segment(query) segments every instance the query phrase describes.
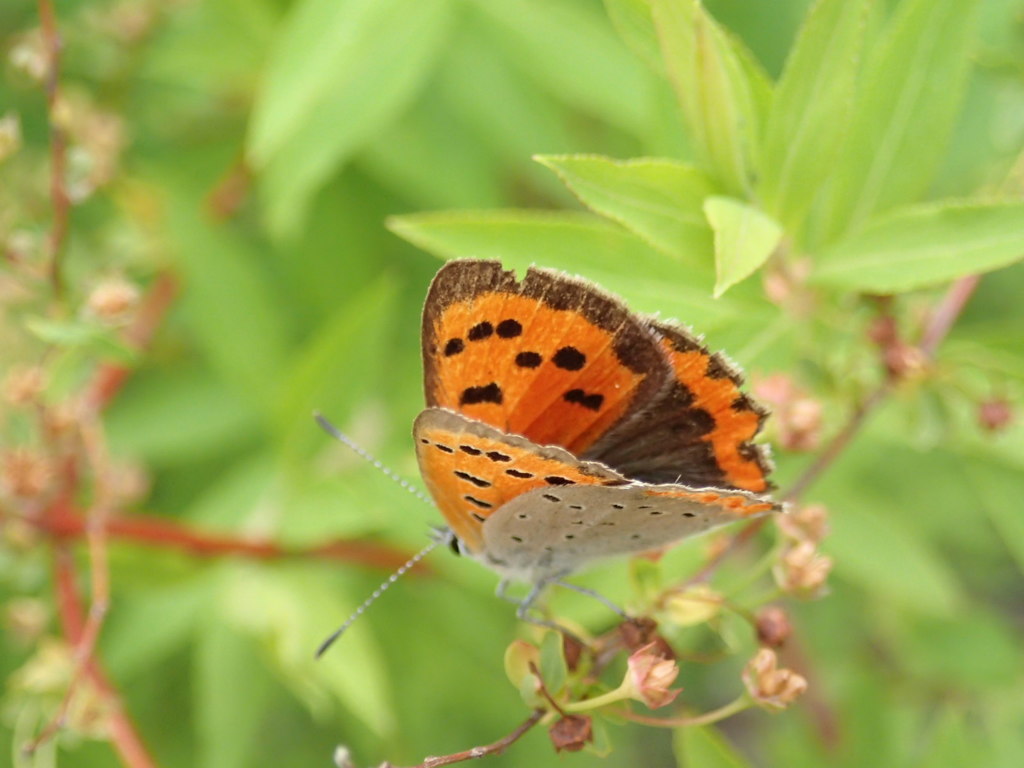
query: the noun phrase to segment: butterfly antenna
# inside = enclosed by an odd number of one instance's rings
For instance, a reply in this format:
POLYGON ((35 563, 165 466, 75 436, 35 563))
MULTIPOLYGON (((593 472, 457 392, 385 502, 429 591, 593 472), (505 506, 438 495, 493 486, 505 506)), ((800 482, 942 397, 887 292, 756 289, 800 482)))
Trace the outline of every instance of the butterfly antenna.
POLYGON ((337 639, 391 586, 439 545, 450 545, 454 539, 454 535, 450 530, 442 528, 434 531, 431 543, 415 554, 392 574, 379 586, 373 592, 349 617, 344 623, 321 643, 316 652, 316 658, 320 658, 337 639))
POLYGON ((432 505, 431 501, 421 490, 405 479, 400 476, 346 435, 339 430, 322 415, 318 411, 314 411, 313 415, 318 424, 329 434, 342 443, 404 489, 425 503, 432 505))

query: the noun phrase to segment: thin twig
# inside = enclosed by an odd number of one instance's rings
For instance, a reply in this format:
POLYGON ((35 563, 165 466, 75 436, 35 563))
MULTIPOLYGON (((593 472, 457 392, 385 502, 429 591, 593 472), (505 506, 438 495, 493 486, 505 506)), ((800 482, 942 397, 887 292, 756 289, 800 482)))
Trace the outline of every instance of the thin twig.
MULTIPOLYGON (((141 351, 148 345, 177 294, 178 287, 177 282, 169 273, 164 272, 158 275, 142 300, 131 324, 123 333, 122 338, 133 350, 141 351)), ((108 363, 100 366, 86 390, 85 407, 99 411, 106 407, 118 393, 133 369, 129 367, 108 363)))
POLYGON ((929 358, 934 358, 939 346, 945 338, 962 312, 980 282, 981 275, 970 275, 955 281, 931 313, 923 331, 919 345, 920 350, 929 358))
POLYGON ((53 210, 53 218, 48 245, 48 263, 49 277, 55 297, 59 300, 63 294, 62 260, 68 228, 70 201, 65 184, 66 170, 67 138, 58 113, 60 98, 59 76, 61 42, 57 25, 56 15, 51 0, 38 0, 38 11, 47 61, 45 84, 50 133, 50 158, 51 164, 50 193, 53 210))
MULTIPOLYGON (((863 426, 867 419, 886 398, 890 392, 894 382, 887 378, 858 403, 847 422, 825 446, 811 463, 782 495, 782 500, 793 503, 799 501, 806 492, 843 452, 863 426)), ((933 358, 942 342, 948 334, 980 281, 980 276, 972 275, 959 279, 953 283, 931 313, 922 333, 918 347, 928 360, 933 358)), ((708 580, 723 561, 753 537, 765 525, 768 518, 760 518, 751 522, 736 534, 725 547, 716 553, 700 571, 688 580, 687 584, 699 583, 708 580)))
MULTIPOLYGON (((536 725, 545 715, 546 711, 542 709, 537 709, 524 722, 508 735, 488 745, 476 747, 464 751, 442 756, 424 758, 423 762, 412 768, 438 768, 456 763, 484 757, 501 753, 536 725)), ((386 762, 382 768, 395 768, 386 762)))
MULTIPOLYGON (((126 768, 156 768, 156 763, 145 746, 134 724, 122 707, 120 695, 108 678, 96 659, 90 659, 85 666, 86 674, 94 686, 102 693, 109 708, 107 714, 110 740, 126 768)), ((69 644, 77 645, 83 636, 86 621, 77 584, 73 557, 67 545, 57 541, 53 549, 54 578, 58 611, 64 635, 69 644)))

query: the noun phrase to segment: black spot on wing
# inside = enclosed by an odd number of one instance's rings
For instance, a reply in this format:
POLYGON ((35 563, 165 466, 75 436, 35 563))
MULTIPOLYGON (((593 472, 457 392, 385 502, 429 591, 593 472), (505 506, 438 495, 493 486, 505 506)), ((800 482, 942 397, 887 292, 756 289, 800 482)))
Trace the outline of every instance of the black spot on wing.
POLYGON ((493 382, 484 386, 469 387, 464 390, 460 397, 460 405, 470 405, 488 402, 498 404, 503 403, 503 394, 501 389, 497 383, 493 382))
POLYGON ((572 480, 564 477, 558 476, 552 475, 554 476, 545 476, 544 481, 550 485, 572 485, 576 483, 572 480))
POLYGON ((496 331, 498 336, 502 338, 512 338, 520 336, 523 330, 521 324, 512 318, 501 321, 497 326, 496 331))
POLYGON ((491 461, 504 463, 512 460, 512 457, 506 454, 496 451, 489 451, 486 455, 491 461))
POLYGON ((505 470, 505 473, 513 477, 522 479, 526 479, 534 477, 533 473, 510 468, 505 470))
POLYGON ((520 367, 529 368, 535 368, 540 366, 543 360, 540 354, 530 351, 525 351, 517 354, 515 358, 515 364, 520 367))
POLYGON ((478 487, 483 488, 490 487, 493 483, 463 471, 455 470, 454 474, 458 477, 478 487))
POLYGON ((586 360, 586 355, 574 347, 570 346, 566 346, 559 349, 552 358, 556 366, 565 370, 576 371, 584 367, 586 360))
POLYGON ((472 327, 469 331, 466 337, 471 341, 478 341, 487 338, 493 334, 494 330, 493 326, 488 321, 484 321, 472 327))
POLYGON ((595 411, 599 410, 603 402, 604 396, 596 393, 588 394, 581 389, 573 389, 564 393, 563 398, 566 402, 577 404, 585 408, 595 411))
POLYGON ((465 495, 463 498, 467 501, 483 509, 490 509, 493 505, 490 503, 476 498, 470 495, 465 495))
POLYGON ((461 353, 464 349, 464 344, 461 338, 450 338, 444 348, 443 354, 446 356, 452 356, 461 353))

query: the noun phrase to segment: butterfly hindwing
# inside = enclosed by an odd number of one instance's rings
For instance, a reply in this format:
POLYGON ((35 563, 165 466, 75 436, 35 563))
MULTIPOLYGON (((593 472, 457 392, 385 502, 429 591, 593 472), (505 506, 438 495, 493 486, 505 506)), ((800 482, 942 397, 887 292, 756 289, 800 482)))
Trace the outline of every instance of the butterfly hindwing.
POLYGON ((683 482, 690 485, 736 488, 758 492, 769 490, 767 475, 772 470, 767 448, 751 442, 763 424, 768 411, 740 390, 742 376, 721 354, 713 354, 690 332, 674 324, 655 321, 653 327, 672 366, 674 379, 661 395, 591 447, 585 456, 606 463, 627 476, 655 483, 683 482))
POLYGON ((504 568, 532 581, 568 573, 595 559, 664 548, 678 541, 739 519, 753 518, 779 509, 778 505, 749 492, 714 489, 697 489, 679 485, 653 485, 636 483, 624 486, 576 485, 528 492, 513 499, 488 518, 483 527, 484 551, 494 567, 504 568))

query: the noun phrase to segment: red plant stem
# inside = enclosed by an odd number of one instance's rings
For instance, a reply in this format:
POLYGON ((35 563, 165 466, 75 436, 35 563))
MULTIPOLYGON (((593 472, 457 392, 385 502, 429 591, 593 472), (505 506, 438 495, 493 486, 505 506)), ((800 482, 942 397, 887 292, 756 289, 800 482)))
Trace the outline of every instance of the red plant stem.
POLYGON ((55 295, 58 299, 63 295, 62 259, 68 228, 70 202, 65 185, 66 167, 66 136, 57 113, 60 97, 59 85, 60 53, 61 43, 54 9, 51 0, 38 0, 38 10, 47 58, 47 67, 45 84, 50 130, 50 157, 51 163, 50 192, 53 209, 53 218, 48 247, 49 278, 55 295))
MULTIPOLYGON (((124 333, 124 340, 134 349, 141 350, 148 344, 173 301, 177 293, 178 288, 176 280, 167 273, 161 273, 156 278, 140 305, 132 324, 124 333)), ((131 373, 131 368, 109 363, 100 366, 86 392, 86 404, 98 411, 102 411, 115 397, 131 373)))
MULTIPOLYGON (((110 740, 125 766, 129 768, 156 768, 156 762, 150 755, 133 723, 124 711, 119 694, 96 659, 90 658, 84 662, 84 674, 103 695, 110 706, 108 720, 110 740)), ((78 646, 83 640, 87 624, 81 595, 77 586, 74 559, 68 547, 62 542, 56 542, 53 549, 53 568, 58 612, 65 638, 72 646, 78 646)))
POLYGON ((956 280, 931 313, 922 335, 919 345, 920 350, 930 359, 934 357, 939 346, 948 334, 982 279, 980 275, 971 275, 956 280))
MULTIPOLYGON (((408 558, 408 554, 390 547, 358 540, 339 540, 311 547, 286 547, 270 541, 241 539, 234 537, 199 531, 166 518, 139 515, 135 516, 113 516, 106 521, 105 530, 109 538, 162 548, 182 550, 192 555, 210 557, 230 555, 241 555, 258 559, 272 559, 288 557, 313 557, 324 560, 349 562, 390 571, 402 565, 408 558)), ((30 521, 59 540, 78 540, 86 534, 88 525, 86 518, 65 498, 54 503, 46 515, 30 521)), ((430 569, 420 563, 413 570, 421 573, 430 569)))

